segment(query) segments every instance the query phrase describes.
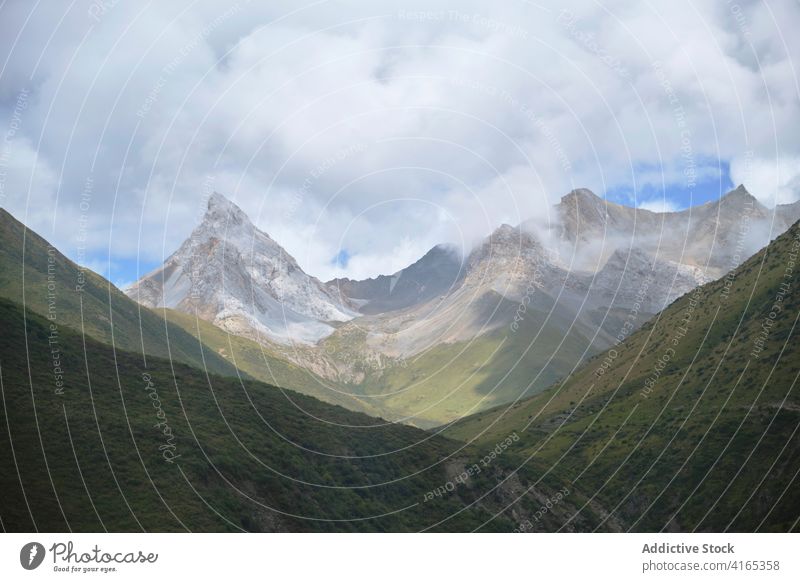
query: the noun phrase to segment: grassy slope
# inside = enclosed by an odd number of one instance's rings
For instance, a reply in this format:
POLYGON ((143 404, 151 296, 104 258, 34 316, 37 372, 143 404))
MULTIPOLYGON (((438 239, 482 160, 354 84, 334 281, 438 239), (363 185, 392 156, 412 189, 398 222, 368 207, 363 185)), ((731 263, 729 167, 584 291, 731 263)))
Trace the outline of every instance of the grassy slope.
POLYGON ((784 277, 796 254, 800 225, 796 225, 737 269, 726 299, 724 278, 678 300, 616 348, 618 355, 603 376, 595 373, 610 353, 599 354, 564 382, 535 397, 469 417, 448 429, 449 437, 490 443, 498 435, 515 429, 523 436, 516 451, 539 459, 570 476, 580 488, 593 492, 605 507, 617 508, 614 514, 635 530, 796 530, 800 506, 800 489, 796 483, 800 464, 800 395, 796 384, 800 367, 800 342, 796 325, 800 307, 800 263, 795 263, 789 280, 784 277), (784 281, 791 285, 759 358, 752 357, 753 345, 784 281), (645 390, 645 383, 666 353, 670 355, 651 391, 645 390), (690 323, 684 337, 676 330, 690 323))
POLYGON ((201 343, 181 328, 165 321, 155 313, 136 304, 105 279, 87 269, 83 270, 55 249, 45 240, 19 222, 4 210, 0 208, 0 296, 25 305, 31 310, 47 317, 51 312, 51 294, 54 323, 85 331, 88 336, 125 350, 166 357, 225 375, 235 375, 235 368, 217 353, 204 349, 201 343), (82 281, 81 276, 85 279, 82 292, 75 291, 82 281))
POLYGON ((235 376, 238 370, 252 378, 295 390, 350 409, 376 415, 382 412, 365 401, 349 395, 338 386, 294 365, 251 340, 231 335, 216 327, 191 315, 169 310, 151 310, 135 303, 105 279, 87 269, 83 271, 44 240, 0 208, 0 296, 25 305, 30 309, 44 316, 48 316, 48 267, 52 256, 51 272, 54 278, 55 320, 57 324, 85 330, 87 335, 123 350, 141 352, 143 345, 145 354, 165 357, 222 375, 235 376), (79 277, 84 277, 83 291, 78 294, 79 277), (23 235, 26 243, 23 257, 23 235))
POLYGON ((195 337, 204 345, 246 374, 253 378, 276 386, 287 387, 295 391, 318 398, 323 401, 374 416, 379 416, 382 411, 366 401, 348 393, 347 389, 342 387, 284 359, 278 354, 273 353, 268 347, 246 338, 230 334, 208 322, 186 313, 166 309, 157 311, 170 321, 195 337))
MULTIPOLYGON (((366 380, 358 384, 343 384, 324 379, 287 361, 284 357, 251 340, 231 335, 191 315, 168 310, 150 310, 136 304, 103 278, 88 270, 82 270, 45 241, 0 208, 0 296, 25 305, 41 315, 48 315, 48 267, 54 276, 54 300, 56 323, 84 330, 89 336, 123 350, 140 352, 161 357, 166 357, 220 374, 234 376, 237 369, 255 379, 291 389, 352 410, 396 420, 400 419, 425 428, 544 389, 575 364, 589 341, 576 331, 556 350, 560 337, 535 336, 545 316, 531 309, 517 332, 504 329, 467 342, 439 345, 419 356, 400 362, 390 361, 385 369, 373 370, 366 366, 366 380), (556 355, 546 369, 530 364, 548 359, 555 349, 556 355), (75 292, 81 276, 85 278, 82 293, 75 292)), ((363 344, 357 343, 349 361, 358 361, 363 344)), ((511 318, 518 305, 508 303, 511 318)))
MULTIPOLYGON (((64 326, 59 333, 59 363, 65 379, 64 395, 56 394, 47 321, 29 312, 25 323, 21 306, 0 299, 0 318, 5 332, 0 337, 0 374, 2 381, 0 448, 0 521, 6 531, 91 531, 256 530, 417 530, 430 527, 462 531, 476 528, 510 530, 533 515, 564 483, 532 462, 513 475, 518 459, 503 453, 478 475, 446 496, 422 504, 426 492, 443 485, 466 466, 478 461, 485 452, 472 447, 441 463, 459 444, 407 426, 391 425, 297 394, 290 403, 283 391, 255 382, 206 375, 193 368, 151 357, 145 370, 139 357, 86 338, 64 326), (172 465, 164 461, 159 450, 168 440, 154 425, 159 419, 143 375, 149 373, 179 456, 172 465), (497 515, 542 474, 545 478, 510 511, 497 515)), ((557 529, 583 498, 576 491, 535 524, 536 529, 557 529)), ((599 520, 591 511, 572 523, 578 529, 592 528, 599 520)))
POLYGON ((439 345, 417 357, 409 359, 405 366, 390 367, 385 375, 373 381, 370 389, 378 393, 395 393, 386 399, 385 405, 402 414, 418 414, 423 425, 436 425, 497 404, 511 401, 521 396, 538 392, 550 385, 566 370, 571 369, 579 360, 589 341, 573 334, 553 353, 561 338, 542 335, 535 339, 539 318, 532 315, 515 333, 505 329, 477 338, 471 342, 439 345), (540 365, 552 356, 552 361, 545 367, 540 365))
MULTIPOLYGON (((573 368, 581 359, 591 341, 574 326, 566 336, 563 331, 570 328, 571 321, 559 316, 560 311, 552 309, 551 300, 549 304, 529 308, 514 331, 507 325, 466 342, 442 343, 408 359, 383 358, 379 361, 362 362, 355 367, 365 375, 358 383, 346 384, 344 388, 367 399, 386 416, 427 429, 490 407, 542 391, 573 368)), ((360 330, 349 335, 336 334, 324 342, 325 349, 350 362, 361 362, 366 336, 360 330)), ((498 297, 491 302, 498 305, 498 319, 512 321, 518 306, 515 302, 503 300, 498 297)))

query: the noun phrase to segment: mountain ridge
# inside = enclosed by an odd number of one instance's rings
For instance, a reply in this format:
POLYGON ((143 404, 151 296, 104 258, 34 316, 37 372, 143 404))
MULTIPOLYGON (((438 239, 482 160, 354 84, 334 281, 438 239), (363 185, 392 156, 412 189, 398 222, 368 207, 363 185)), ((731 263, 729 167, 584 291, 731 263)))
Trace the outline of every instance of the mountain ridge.
POLYGON ((595 497, 632 531, 790 531, 797 528, 800 493, 793 484, 800 469, 800 344, 797 340, 800 299, 796 269, 800 248, 800 221, 726 276, 692 290, 605 352, 601 352, 543 393, 521 399, 457 420, 444 433, 466 442, 487 442, 511 429, 521 435, 514 452, 545 460, 579 486, 595 491, 595 497))
MULTIPOLYGON (((220 309, 221 300, 176 305, 178 310, 194 313, 233 334, 251 338, 300 367, 308 369, 359 402, 368 402, 382 416, 425 428, 450 421, 471 410, 486 408, 541 390, 592 355, 613 345, 616 337, 625 336, 688 291, 729 271, 756 249, 763 246, 798 206, 781 209, 782 217, 775 224, 745 188, 738 187, 719 200, 677 213, 656 213, 609 203, 585 188, 566 194, 556 209, 557 221, 548 227, 537 227, 528 220, 517 227, 503 223, 464 256, 438 245, 416 262, 394 274, 361 281, 338 279, 323 284, 302 273, 302 277, 328 301, 348 311, 338 322, 303 315, 298 328, 281 327, 278 334, 264 326, 285 324, 276 317, 263 319, 256 296, 273 276, 251 277, 249 261, 262 261, 248 246, 229 261, 201 259, 200 266, 216 265, 206 280, 216 282, 214 289, 234 289, 235 309, 220 309)), ((286 252, 265 233, 265 254, 286 252)), ((217 241, 226 238, 223 216, 213 230, 217 241)), ((284 295, 289 315, 298 301, 284 295)), ((251 224, 244 241, 260 236, 251 224)), ((237 207, 237 223, 246 219, 237 207)))

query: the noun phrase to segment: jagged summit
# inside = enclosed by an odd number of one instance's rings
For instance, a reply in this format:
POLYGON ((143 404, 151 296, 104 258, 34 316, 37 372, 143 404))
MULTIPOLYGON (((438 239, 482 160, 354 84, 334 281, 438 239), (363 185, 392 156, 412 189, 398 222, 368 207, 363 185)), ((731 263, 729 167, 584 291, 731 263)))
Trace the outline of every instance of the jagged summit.
POLYGON ((635 211, 635 209, 611 202, 603 197, 599 196, 589 189, 585 188, 579 188, 573 190, 561 198, 560 202, 557 206, 557 211, 561 214, 579 214, 589 218, 596 217, 604 217, 610 212, 626 214, 626 213, 635 211))
POLYGON ((739 184, 736 188, 728 192, 720 198, 720 202, 727 202, 746 203, 761 206, 760 202, 749 192, 743 184, 739 184))
POLYGON ((458 286, 464 275, 463 258, 459 249, 453 245, 441 244, 435 246, 416 262, 405 268, 390 275, 383 275, 361 281, 357 281, 346 278, 332 280, 325 285, 337 295, 341 294, 357 304, 362 314, 374 314, 400 310, 450 292, 458 286))
MULTIPOLYGON (((603 208, 610 212, 633 215, 634 213, 660 215, 670 215, 697 210, 691 208, 676 212, 659 212, 626 206, 608 200, 596 194, 588 188, 577 188, 562 196, 558 205, 562 211, 580 211, 584 216, 587 212, 603 208)), ((723 195, 719 199, 711 201, 707 205, 714 205, 723 202, 749 203, 760 204, 742 183, 723 195)))
POLYGON ((297 342, 312 343, 332 332, 333 328, 326 322, 350 320, 354 314, 350 306, 338 299, 317 279, 306 274, 291 255, 265 233, 256 228, 240 208, 221 194, 215 193, 209 198, 207 212, 190 236, 163 266, 126 290, 127 294, 146 306, 171 308, 195 314, 233 333, 287 343, 297 342))
MULTIPOLYGON (((654 213, 612 203, 587 188, 572 189, 555 207, 556 220, 546 227, 538 227, 530 221, 518 226, 501 224, 465 257, 442 245, 436 246, 410 266, 395 273, 361 281, 342 278, 324 284, 305 273, 292 256, 253 224, 241 208, 218 191, 209 196, 206 215, 191 235, 157 272, 150 274, 128 290, 128 294, 148 306, 164 306, 196 313, 224 328, 243 335, 254 334, 284 342, 295 340, 313 343, 333 332, 332 322, 344 322, 359 314, 373 315, 419 308, 427 313, 425 305, 468 288, 506 291, 511 277, 541 272, 556 281, 565 280, 560 268, 588 274, 603 270, 607 282, 630 270, 630 260, 660 262, 681 275, 681 291, 689 288, 699 276, 718 276, 731 269, 734 254, 741 257, 763 245, 760 239, 737 241, 743 209, 752 208, 750 229, 760 236, 768 213, 742 184, 715 202, 674 213, 654 213)), ((765 233, 782 231, 800 211, 800 205, 780 207, 780 224, 767 225, 765 233)), ((580 285, 573 276, 570 284, 580 285)))
MULTIPOLYGON (((144 278, 128 292, 147 306, 164 306, 195 314, 236 335, 248 336, 283 354, 295 364, 379 400, 390 418, 413 416, 425 425, 449 421, 468 410, 518 398, 521 387, 531 385, 530 369, 537 369, 534 391, 568 373, 583 357, 613 344, 622 324, 620 318, 636 309, 634 327, 703 281, 724 275, 784 224, 758 206, 746 204, 749 194, 740 188, 713 203, 674 213, 647 212, 608 202, 585 188, 570 192, 554 209, 555 219, 546 224, 529 221, 517 226, 501 224, 466 255, 438 245, 413 264, 397 272, 361 281, 338 279, 325 284, 306 274, 282 247, 252 224, 237 205, 218 193, 209 198, 209 211, 189 238, 159 271, 144 278), (430 373, 444 364, 461 372, 449 379, 430 373), (431 398, 441 398, 448 403, 430 408, 431 398), (448 401, 446 394, 459 392, 459 402, 448 401), (306 344, 288 349, 279 345, 297 342, 306 344)), ((797 208, 782 209, 787 221, 797 208)))
POLYGON ((473 251, 472 255, 476 254, 497 252, 508 253, 514 253, 523 248, 532 248, 541 247, 540 243, 534 235, 527 229, 520 226, 516 227, 507 224, 503 224, 496 229, 473 251))
POLYGON ((206 211, 201 222, 192 234, 193 237, 210 232, 214 232, 223 239, 233 238, 237 236, 247 236, 267 240, 271 243, 277 245, 269 235, 257 229, 248 216, 241 208, 225 196, 215 191, 208 199, 206 211))
POLYGON ((561 203, 567 203, 573 200, 594 200, 603 201, 603 199, 588 188, 576 188, 561 197, 561 203))
POLYGON ((580 215, 584 220, 588 219, 593 220, 597 219, 604 220, 609 214, 626 216, 636 212, 635 208, 622 205, 608 200, 596 194, 591 190, 587 188, 577 188, 562 197, 560 201, 556 206, 557 212, 561 215, 580 215))
POLYGON ((216 210, 240 210, 239 207, 224 195, 216 191, 215 191, 208 197, 207 208, 209 212, 216 210))
POLYGON ((513 236, 518 234, 518 229, 506 223, 502 223, 499 227, 497 227, 490 237, 497 238, 502 238, 508 236, 513 236))
POLYGON ((237 205, 222 194, 215 191, 209 196, 204 220, 224 219, 228 219, 237 223, 244 223, 251 224, 248 216, 237 205))

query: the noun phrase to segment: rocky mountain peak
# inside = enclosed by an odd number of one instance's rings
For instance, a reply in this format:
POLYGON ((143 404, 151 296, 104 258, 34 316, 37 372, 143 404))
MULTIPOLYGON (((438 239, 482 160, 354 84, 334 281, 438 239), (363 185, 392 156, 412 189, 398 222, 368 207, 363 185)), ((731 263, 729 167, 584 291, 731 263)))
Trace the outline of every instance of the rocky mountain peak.
POLYGON ((209 198, 206 212, 201 222, 177 253, 194 253, 193 248, 199 244, 206 245, 215 240, 223 242, 221 246, 229 253, 235 250, 250 261, 253 255, 262 255, 276 261, 287 263, 293 269, 299 269, 295 259, 267 234, 254 225, 246 213, 237 205, 225 196, 215 191, 209 198))
POLYGON ((724 195, 720 200, 727 202, 734 202, 738 204, 746 203, 755 205, 760 204, 756 198, 747 190, 743 184, 740 184, 734 189, 724 195))
POLYGON ((203 224, 228 229, 243 227, 246 229, 253 229, 255 228, 249 218, 242 209, 226 197, 218 192, 214 192, 208 199, 207 209, 202 222, 203 224))
POLYGON ((523 228, 503 224, 494 231, 480 244, 473 249, 466 262, 466 274, 486 273, 488 269, 492 271, 497 270, 501 271, 506 270, 521 262, 528 262, 539 260, 543 254, 543 249, 541 244, 534 235, 523 228))
POLYGON ((441 244, 433 247, 419 260, 405 268, 390 275, 381 275, 377 277, 358 281, 347 278, 335 279, 325 284, 337 296, 347 297, 358 306, 361 313, 374 314, 400 310, 416 304, 423 303, 457 288, 464 274, 461 250, 453 245, 441 244))
POLYGON ((494 243, 503 241, 507 241, 519 238, 520 234, 519 229, 504 223, 497 228, 490 236, 490 241, 494 243))
POLYGON ((580 188, 574 190, 562 197, 560 202, 557 206, 557 212, 563 221, 577 220, 582 222, 605 223, 609 213, 625 215, 629 211, 634 211, 608 201, 586 188, 580 188))
POLYGON ((583 219, 591 219, 604 218, 608 212, 608 208, 618 206, 613 204, 586 188, 578 188, 570 192, 561 198, 560 202, 557 206, 558 213, 562 216, 584 217, 583 219))
POLYGON ((603 199, 597 195, 591 190, 587 188, 578 188, 573 190, 561 197, 561 203, 566 204, 583 201, 603 202, 603 199))
POLYGON ((521 227, 516 227, 506 224, 502 224, 485 239, 482 245, 476 249, 477 253, 482 255, 518 253, 523 249, 536 249, 541 246, 539 242, 532 233, 521 227))
POLYGON ((164 265, 126 290, 129 296, 150 307, 166 307, 193 313, 235 334, 268 338, 283 343, 298 342, 311 344, 334 330, 325 322, 350 320, 353 315, 350 308, 333 295, 315 278, 304 273, 295 260, 277 243, 254 225, 239 207, 221 194, 213 193, 208 201, 208 207, 202 221, 176 252, 168 258, 164 265))

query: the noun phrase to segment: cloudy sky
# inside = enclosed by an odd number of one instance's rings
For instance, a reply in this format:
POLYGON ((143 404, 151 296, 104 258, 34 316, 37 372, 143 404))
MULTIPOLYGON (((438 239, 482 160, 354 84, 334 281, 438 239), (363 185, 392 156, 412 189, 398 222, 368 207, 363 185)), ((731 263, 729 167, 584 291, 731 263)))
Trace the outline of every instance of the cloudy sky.
POLYGON ((186 238, 200 217, 209 191, 220 191, 238 204, 313 275, 362 277, 392 272, 415 260, 436 243, 448 241, 467 246, 502 223, 516 224, 531 216, 547 219, 551 204, 574 187, 587 187, 615 202, 652 209, 678 209, 712 200, 740 182, 768 206, 800 198, 800 83, 795 65, 800 63, 800 6, 796 1, 673 1, 499 2, 383 0, 234 2, 94 0, 56 3, 6 0, 0 8, 0 204, 71 257, 123 284, 161 263, 186 238))

